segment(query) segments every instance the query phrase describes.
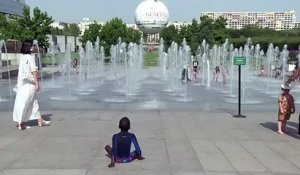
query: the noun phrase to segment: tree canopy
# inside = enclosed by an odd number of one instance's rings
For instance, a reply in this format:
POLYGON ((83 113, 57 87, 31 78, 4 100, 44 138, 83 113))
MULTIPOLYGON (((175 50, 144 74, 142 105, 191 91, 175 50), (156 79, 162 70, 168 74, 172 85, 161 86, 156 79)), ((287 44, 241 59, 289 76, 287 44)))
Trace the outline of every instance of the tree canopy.
POLYGON ((37 7, 33 9, 33 17, 30 16, 30 11, 29 7, 25 6, 23 13, 23 18, 19 18, 18 21, 20 29, 19 33, 15 39, 18 39, 22 41, 27 40, 32 40, 37 39, 41 47, 46 48, 48 47, 48 39, 46 35, 47 34, 51 33, 51 29, 50 24, 53 23, 52 17, 48 16, 47 12, 41 12, 41 10, 37 7))
POLYGON ((280 47, 287 43, 290 49, 294 50, 298 48, 300 35, 300 29, 285 30, 281 31, 277 31, 273 29, 267 28, 262 28, 256 25, 249 25, 245 26, 241 29, 230 29, 226 28, 227 22, 225 18, 221 17, 215 20, 212 19, 207 16, 201 16, 199 24, 194 18, 191 25, 181 27, 180 30, 177 30, 174 25, 170 25, 161 31, 160 36, 164 39, 165 43, 165 48, 168 49, 173 41, 177 42, 179 45, 182 41, 184 37, 190 46, 192 52, 194 55, 198 47, 202 42, 204 38, 211 47, 215 44, 219 45, 225 42, 226 38, 236 47, 244 46, 248 37, 252 37, 253 44, 261 44, 262 49, 267 50, 268 44, 272 42, 280 47))
POLYGON ((9 19, 7 19, 4 15, 0 15, 0 24, 1 22, 0 31, 0 39, 14 39, 22 41, 27 40, 32 40, 37 39, 41 47, 46 48, 48 47, 48 39, 46 35, 47 34, 51 33, 51 29, 50 25, 53 21, 51 16, 50 18, 46 12, 40 12, 42 11, 38 8, 34 8, 33 10, 33 14, 32 18, 30 15, 30 11, 29 7, 25 6, 23 10, 23 17, 14 19, 15 18, 9 19))
POLYGON ((89 41, 93 43, 95 42, 97 37, 100 37, 100 32, 102 27, 101 25, 96 23, 95 21, 94 23, 89 25, 89 29, 85 30, 84 34, 82 35, 81 40, 82 43, 87 43, 85 42, 89 41))
POLYGON ((63 29, 63 35, 68 36, 74 36, 78 37, 81 33, 80 29, 77 24, 73 23, 68 25, 63 29))
POLYGON ((95 23, 89 25, 89 29, 85 30, 85 31, 81 39, 81 42, 85 45, 87 41, 91 41, 93 44, 98 36, 100 39, 101 45, 103 45, 105 50, 106 56, 107 54, 108 56, 111 45, 114 45, 118 43, 119 36, 120 37, 121 37, 123 42, 130 43, 128 42, 133 42, 138 43, 141 37, 141 33, 137 30, 130 28, 128 28, 124 22, 121 19, 117 18, 113 18, 112 20, 106 23, 102 26, 101 25, 94 22, 95 23))
POLYGON ((172 41, 179 43, 183 42, 184 37, 189 45, 190 45, 192 53, 195 54, 196 50, 203 40, 204 38, 208 43, 213 44, 219 44, 225 41, 225 39, 229 37, 229 34, 227 29, 226 28, 226 19, 225 19, 221 17, 219 18, 215 21, 210 18, 206 16, 200 17, 200 21, 202 22, 198 23, 195 19, 193 19, 192 24, 186 26, 182 26, 180 30, 177 30, 174 25, 171 25, 162 30, 160 34, 163 39, 164 37, 165 44, 167 49, 171 45, 172 41))

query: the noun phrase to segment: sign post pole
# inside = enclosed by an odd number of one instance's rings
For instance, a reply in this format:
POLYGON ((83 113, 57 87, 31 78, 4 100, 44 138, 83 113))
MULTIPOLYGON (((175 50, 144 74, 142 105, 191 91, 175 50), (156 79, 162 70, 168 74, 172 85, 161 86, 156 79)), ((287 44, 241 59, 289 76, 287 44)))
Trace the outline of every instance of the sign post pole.
POLYGON ((246 118, 246 116, 242 115, 241 112, 241 65, 246 65, 246 57, 234 57, 234 65, 238 65, 238 73, 239 71, 238 76, 238 114, 233 116, 233 117, 238 118, 246 118))

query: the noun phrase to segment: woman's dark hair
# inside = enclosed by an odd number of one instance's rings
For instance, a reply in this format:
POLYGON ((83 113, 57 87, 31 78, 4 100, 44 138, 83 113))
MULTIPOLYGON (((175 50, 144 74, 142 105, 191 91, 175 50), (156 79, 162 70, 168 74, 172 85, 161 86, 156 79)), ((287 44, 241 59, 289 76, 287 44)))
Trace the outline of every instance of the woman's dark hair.
POLYGON ((123 117, 119 122, 119 127, 121 130, 122 131, 128 131, 130 128, 130 121, 127 117, 123 117))
POLYGON ((21 53, 26 54, 31 54, 31 49, 33 45, 33 42, 29 40, 24 41, 22 42, 21 53))

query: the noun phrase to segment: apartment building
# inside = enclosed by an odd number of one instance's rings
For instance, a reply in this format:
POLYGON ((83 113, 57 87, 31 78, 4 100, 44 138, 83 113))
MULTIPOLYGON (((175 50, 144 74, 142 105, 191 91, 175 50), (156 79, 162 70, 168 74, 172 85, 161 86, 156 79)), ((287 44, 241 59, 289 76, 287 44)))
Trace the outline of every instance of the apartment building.
POLYGON ((227 19, 227 28, 240 29, 247 25, 257 25, 264 28, 268 27, 269 28, 277 30, 286 30, 291 29, 295 27, 296 19, 296 15, 295 11, 286 11, 282 12, 205 12, 201 13, 201 16, 207 16, 215 20, 221 16, 227 19))

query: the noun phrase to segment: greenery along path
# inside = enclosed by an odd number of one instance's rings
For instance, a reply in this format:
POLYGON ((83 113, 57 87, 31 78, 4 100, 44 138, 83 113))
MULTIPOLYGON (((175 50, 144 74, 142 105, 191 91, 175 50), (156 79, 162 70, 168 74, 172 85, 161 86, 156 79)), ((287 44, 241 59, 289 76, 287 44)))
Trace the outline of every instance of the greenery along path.
POLYGON ((158 62, 159 52, 157 51, 146 51, 144 57, 144 66, 158 66, 158 62))

